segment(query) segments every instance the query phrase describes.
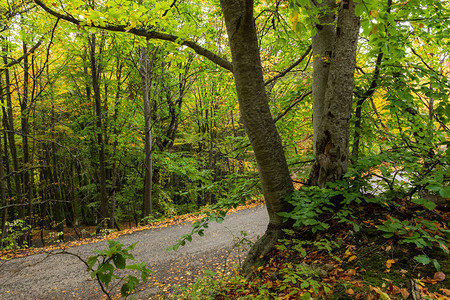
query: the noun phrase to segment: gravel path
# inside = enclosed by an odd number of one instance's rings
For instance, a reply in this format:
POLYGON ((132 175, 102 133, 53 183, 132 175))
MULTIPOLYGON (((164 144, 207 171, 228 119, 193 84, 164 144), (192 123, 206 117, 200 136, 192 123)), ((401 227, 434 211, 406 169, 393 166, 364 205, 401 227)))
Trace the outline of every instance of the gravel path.
MULTIPOLYGON (((238 211, 227 216, 222 224, 212 223, 206 231, 204 237, 195 236, 192 242, 176 251, 167 252, 165 249, 170 246, 183 234, 190 232, 192 223, 185 223, 164 228, 151 229, 122 236, 116 239, 125 245, 139 242, 132 252, 137 262, 145 261, 155 273, 136 295, 137 299, 146 299, 157 298, 159 294, 169 290, 173 284, 184 284, 193 282, 202 272, 203 268, 209 268, 221 274, 227 271, 226 267, 230 265, 230 260, 236 261, 240 251, 233 249, 233 237, 240 237, 241 230, 247 232, 247 238, 255 241, 257 236, 263 234, 268 222, 268 215, 264 206, 259 206, 254 208, 238 211)), ((105 298, 97 284, 86 271, 85 265, 76 257, 69 255, 58 255, 39 254, 6 261, 0 261, 0 299, 97 299, 105 298)), ((104 241, 70 248, 67 250, 86 259, 91 256, 94 250, 102 250, 107 248, 107 243, 104 241)), ((116 294, 116 289, 111 295, 116 294)))

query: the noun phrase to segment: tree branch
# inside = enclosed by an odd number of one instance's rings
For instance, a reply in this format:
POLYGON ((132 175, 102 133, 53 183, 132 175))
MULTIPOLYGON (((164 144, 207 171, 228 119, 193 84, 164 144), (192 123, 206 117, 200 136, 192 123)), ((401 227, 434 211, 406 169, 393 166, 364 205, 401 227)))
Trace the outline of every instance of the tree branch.
POLYGON ((92 26, 84 25, 83 22, 71 16, 63 14, 53 10, 47 6, 40 0, 34 0, 35 3, 48 13, 58 18, 62 19, 79 26, 93 27, 96 28, 114 32, 127 32, 150 39, 164 40, 188 47, 195 51, 199 55, 208 59, 212 62, 221 67, 232 72, 233 70, 232 63, 212 52, 189 40, 183 40, 177 36, 156 31, 140 28, 134 28, 128 29, 128 25, 100 25, 92 24, 92 26))
POLYGON ((40 40, 25 54, 20 57, 20 58, 12 60, 11 62, 0 67, 0 72, 4 71, 6 69, 15 65, 19 63, 24 59, 35 51, 43 42, 43 40, 40 40))
POLYGON ((279 120, 284 116, 286 115, 288 111, 289 111, 296 105, 300 102, 307 96, 311 94, 313 92, 310 90, 308 91, 298 98, 282 113, 276 118, 274 119, 274 123, 275 123, 279 120))
POLYGON ((442 75, 438 73, 440 72, 435 71, 422 57, 413 49, 415 48, 410 47, 410 48, 414 55, 416 55, 422 62, 427 68, 436 74, 440 75, 442 75))
POLYGON ((0 211, 7 208, 16 207, 29 206, 43 204, 49 202, 56 202, 71 203, 71 201, 63 200, 49 199, 47 200, 38 202, 26 203, 22 203, 10 204, 0 207, 0 211))
POLYGON ((312 45, 310 45, 301 57, 295 62, 294 63, 279 74, 270 79, 265 82, 265 85, 267 85, 280 78, 283 77, 304 60, 311 51, 312 49, 312 45))

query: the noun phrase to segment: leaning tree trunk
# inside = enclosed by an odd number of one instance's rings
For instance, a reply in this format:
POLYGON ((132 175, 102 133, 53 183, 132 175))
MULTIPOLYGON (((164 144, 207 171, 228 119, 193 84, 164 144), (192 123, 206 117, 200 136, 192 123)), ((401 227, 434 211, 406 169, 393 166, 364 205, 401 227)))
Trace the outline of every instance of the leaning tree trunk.
POLYGON ((220 0, 226 24, 232 56, 233 71, 241 115, 256 157, 262 188, 269 215, 269 224, 263 237, 257 241, 248 254, 243 266, 242 273, 249 274, 260 256, 268 253, 274 244, 282 234, 282 229, 287 225, 277 213, 291 210, 291 206, 285 201, 285 197, 293 191, 293 187, 279 134, 272 119, 268 104, 268 99, 265 88, 255 25, 253 15, 253 0, 220 0))
MULTIPOLYGON (((310 184, 325 187, 326 183, 338 180, 347 170, 349 158, 349 143, 350 121, 354 83, 354 72, 356 65, 356 50, 359 31, 359 19, 355 14, 355 2, 347 0, 343 0, 338 9, 335 36, 331 53, 326 59, 330 61, 329 70, 314 69, 313 81, 323 76, 322 72, 329 72, 325 87, 325 81, 321 80, 321 86, 315 86, 314 89, 325 90, 325 94, 319 111, 315 105, 313 109, 314 118, 317 120, 314 126, 314 137, 315 161, 310 174, 310 184)), ((320 36, 321 26, 317 26, 320 36)), ((316 59, 325 59, 321 57, 316 59)))

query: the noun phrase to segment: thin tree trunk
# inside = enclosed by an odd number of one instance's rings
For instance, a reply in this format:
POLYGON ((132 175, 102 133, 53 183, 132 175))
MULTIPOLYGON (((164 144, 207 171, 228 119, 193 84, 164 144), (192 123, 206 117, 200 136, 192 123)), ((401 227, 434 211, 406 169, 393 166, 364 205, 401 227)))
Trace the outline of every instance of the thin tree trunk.
MULTIPOLYGON (((10 74, 8 68, 4 70, 5 78, 5 87, 7 110, 6 108, 7 116, 7 127, 6 127, 8 139, 12 161, 13 166, 13 170, 15 173, 14 178, 15 188, 16 190, 14 194, 17 198, 17 203, 23 204, 23 198, 21 184, 21 177, 19 172, 19 168, 15 138, 14 131, 13 110, 11 93, 12 93, 11 89, 10 74)), ((24 206, 19 207, 19 217, 23 219, 25 217, 24 210, 24 206)), ((6 55, 3 58, 3 63, 7 65, 8 61, 6 55)), ((8 49, 6 46, 2 48, 4 53, 8 53, 8 49)))
MULTIPOLYGON (((3 150, 2 146, 1 139, 0 137, 0 198, 2 206, 7 206, 9 201, 8 200, 6 196, 5 190, 4 169, 3 150)), ((8 212, 7 208, 4 208, 2 212, 2 218, 1 229, 2 231, 0 237, 0 249, 3 248, 3 241, 6 237, 7 229, 6 223, 7 221, 7 212, 8 212)), ((3 87, 1 77, 0 80, 0 91, 1 91, 3 87)), ((1 97, 3 101, 3 93, 1 97)))
MULTIPOLYGON (((381 49, 379 49, 373 75, 372 80, 369 87, 364 94, 359 96, 356 106, 355 112, 355 116, 354 137, 352 149, 352 156, 353 162, 357 162, 360 151, 360 145, 362 125, 362 107, 365 101, 373 95, 378 85, 378 81, 380 76, 380 71, 381 65, 383 58, 383 53, 381 49)), ((387 7, 387 13, 390 14, 392 4, 392 0, 388 0, 387 7)))
POLYGON ((152 215, 152 187, 153 183, 152 160, 152 104, 150 98, 150 93, 152 81, 152 70, 158 49, 155 49, 151 62, 149 59, 149 51, 148 42, 146 47, 140 47, 140 53, 139 70, 141 77, 143 98, 144 114, 145 121, 144 128, 145 156, 144 166, 145 170, 144 179, 144 188, 143 211, 143 218, 152 215))
MULTIPOLYGON (((23 52, 25 56, 23 62, 23 69, 24 73, 23 78, 23 86, 22 97, 19 97, 20 100, 21 114, 22 146, 23 158, 23 168, 28 168, 30 165, 29 144, 28 140, 29 132, 29 112, 30 110, 29 105, 30 101, 29 92, 29 73, 30 71, 28 58, 27 54, 28 50, 27 44, 23 43, 23 52)), ((31 171, 23 171, 23 190, 25 197, 28 201, 28 220, 26 223, 32 227, 31 221, 32 215, 31 211, 32 207, 31 203, 32 201, 32 188, 30 174, 31 171)), ((30 240, 30 236, 28 234, 26 239, 30 240)))
POLYGON ((90 52, 90 59, 91 69, 92 85, 94 96, 96 119, 97 142, 99 161, 98 175, 99 181, 100 203, 100 208, 99 213, 101 218, 101 222, 106 222, 106 227, 111 227, 111 223, 110 216, 108 198, 106 188, 106 176, 105 153, 105 149, 103 133, 103 122, 101 102, 100 79, 99 65, 98 65, 96 57, 96 36, 93 34, 89 40, 90 52))

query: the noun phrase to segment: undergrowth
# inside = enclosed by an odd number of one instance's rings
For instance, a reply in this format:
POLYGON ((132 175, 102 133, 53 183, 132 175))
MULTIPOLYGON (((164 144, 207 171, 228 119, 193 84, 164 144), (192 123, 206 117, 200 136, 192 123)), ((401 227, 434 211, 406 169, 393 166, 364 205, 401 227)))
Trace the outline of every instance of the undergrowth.
POLYGON ((255 270, 251 278, 241 277, 236 268, 234 275, 219 278, 211 271, 191 286, 184 288, 179 287, 173 294, 173 299, 406 299, 414 289, 419 290, 423 299, 450 299, 450 291, 446 277, 450 272, 448 243, 450 239, 448 201, 450 190, 448 183, 449 162, 443 155, 441 160, 433 163, 432 168, 424 169, 424 162, 410 154, 383 153, 363 160, 346 174, 343 180, 330 184, 324 189, 305 185, 286 199, 295 207, 291 212, 282 214, 285 218, 295 220, 294 230, 286 231, 286 238, 279 241, 274 250, 265 258, 266 264, 255 270))

